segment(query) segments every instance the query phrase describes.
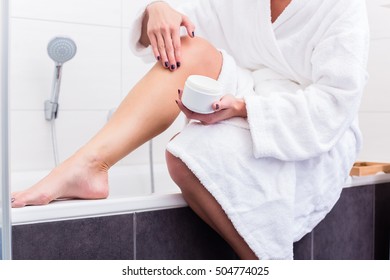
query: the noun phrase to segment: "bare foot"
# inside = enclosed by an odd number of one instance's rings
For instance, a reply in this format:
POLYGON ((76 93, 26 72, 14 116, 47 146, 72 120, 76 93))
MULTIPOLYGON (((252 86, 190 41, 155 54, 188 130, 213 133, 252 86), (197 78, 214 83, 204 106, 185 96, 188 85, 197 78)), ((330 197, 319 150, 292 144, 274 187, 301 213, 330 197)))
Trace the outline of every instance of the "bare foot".
POLYGON ((12 207, 17 208, 29 205, 45 205, 56 199, 70 199, 74 198, 85 199, 102 199, 108 197, 108 173, 109 165, 95 158, 82 155, 75 155, 64 162, 53 170, 44 178, 36 184, 26 190, 12 194, 12 207))

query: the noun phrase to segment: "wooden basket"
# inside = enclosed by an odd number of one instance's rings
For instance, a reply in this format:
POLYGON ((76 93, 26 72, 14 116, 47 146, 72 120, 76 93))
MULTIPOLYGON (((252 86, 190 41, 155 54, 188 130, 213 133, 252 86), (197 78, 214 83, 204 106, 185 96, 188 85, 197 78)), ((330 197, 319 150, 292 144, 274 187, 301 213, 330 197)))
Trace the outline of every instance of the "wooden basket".
POLYGON ((380 172, 389 173, 390 173, 390 163, 386 163, 368 162, 356 162, 350 172, 351 177, 352 176, 361 176, 374 175, 380 172))

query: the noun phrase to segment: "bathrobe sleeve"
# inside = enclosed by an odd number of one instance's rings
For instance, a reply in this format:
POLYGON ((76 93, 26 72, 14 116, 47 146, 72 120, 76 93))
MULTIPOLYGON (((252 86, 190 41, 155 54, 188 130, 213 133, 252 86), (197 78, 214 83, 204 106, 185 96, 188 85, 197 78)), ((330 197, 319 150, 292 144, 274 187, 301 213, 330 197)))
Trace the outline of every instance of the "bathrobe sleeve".
POLYGON ((137 56, 138 56, 148 63, 156 59, 153 56, 152 50, 150 46, 146 48, 139 42, 141 35, 142 27, 142 23, 146 7, 150 4, 155 1, 151 0, 147 0, 145 4, 140 7, 130 27, 129 38, 129 46, 131 51, 137 56))
POLYGON ((348 1, 351 3, 346 12, 331 24, 311 53, 312 77, 312 83, 303 90, 273 92, 266 97, 258 96, 250 96, 245 98, 253 143, 254 156, 258 158, 271 157, 287 161, 297 161, 312 158, 330 150, 351 126, 357 116, 362 94, 367 78, 366 64, 368 49, 368 26, 365 9, 359 5, 355 5, 355 1, 348 1))
MULTIPOLYGON (((224 48, 226 45, 226 40, 223 34, 223 32, 214 7, 213 1, 203 0, 195 0, 191 1, 187 1, 183 4, 175 6, 172 5, 173 8, 185 15, 195 24, 195 36, 199 36, 214 42, 216 47, 224 48)), ((142 7, 138 13, 130 29, 130 33, 129 42, 131 51, 136 55, 142 58, 146 62, 151 62, 155 61, 151 48, 152 47, 145 48, 139 41, 141 34, 142 21, 145 9, 147 5, 156 1, 147 1, 147 4, 142 7)), ((188 34, 183 26, 180 33, 183 35, 188 34)), ((170 1, 168 0, 167 3, 170 4, 170 1)))

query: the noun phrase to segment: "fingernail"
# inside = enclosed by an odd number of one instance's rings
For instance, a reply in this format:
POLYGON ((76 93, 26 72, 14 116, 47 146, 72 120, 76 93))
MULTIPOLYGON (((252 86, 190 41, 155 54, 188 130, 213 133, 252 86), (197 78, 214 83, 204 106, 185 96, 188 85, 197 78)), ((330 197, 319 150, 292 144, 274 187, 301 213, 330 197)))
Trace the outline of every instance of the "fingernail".
POLYGON ((157 60, 160 61, 160 56, 157 56, 157 60))
POLYGON ((219 110, 220 107, 219 104, 216 104, 216 110, 219 110))
POLYGON ((11 198, 11 202, 12 204, 15 200, 15 198, 11 198))
POLYGON ((170 68, 172 69, 170 70, 175 70, 176 67, 173 63, 170 68))
POLYGON ((195 37, 195 34, 193 30, 192 33, 192 37, 195 37))
POLYGON ((181 62, 177 62, 177 67, 178 69, 181 65, 181 62))
POLYGON ((169 64, 166 60, 166 62, 164 64, 167 69, 169 65, 169 64))

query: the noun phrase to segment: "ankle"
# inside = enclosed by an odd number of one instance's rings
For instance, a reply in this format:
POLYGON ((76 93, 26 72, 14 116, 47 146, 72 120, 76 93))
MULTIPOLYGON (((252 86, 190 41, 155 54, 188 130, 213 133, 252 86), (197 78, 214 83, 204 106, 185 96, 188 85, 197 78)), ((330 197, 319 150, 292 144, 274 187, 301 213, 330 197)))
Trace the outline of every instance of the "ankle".
POLYGON ((104 158, 99 152, 83 150, 79 150, 74 156, 76 158, 85 166, 89 169, 92 169, 102 171, 108 171, 112 165, 106 160, 104 158))

